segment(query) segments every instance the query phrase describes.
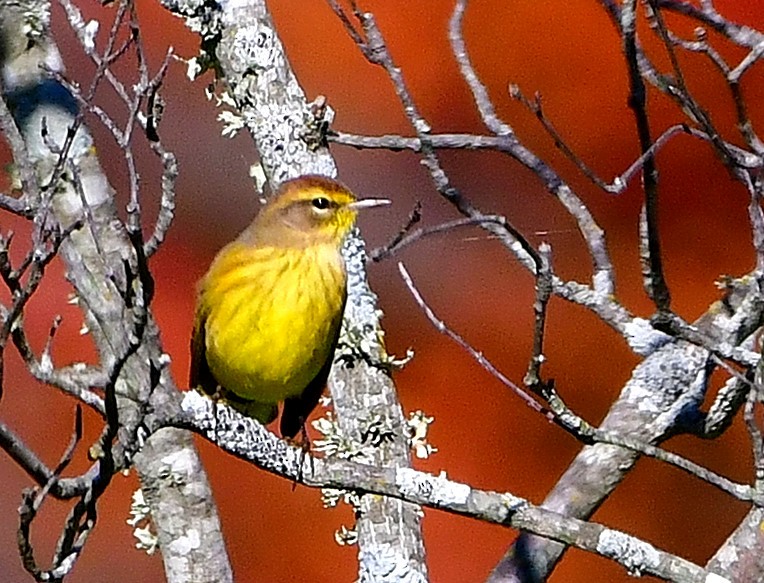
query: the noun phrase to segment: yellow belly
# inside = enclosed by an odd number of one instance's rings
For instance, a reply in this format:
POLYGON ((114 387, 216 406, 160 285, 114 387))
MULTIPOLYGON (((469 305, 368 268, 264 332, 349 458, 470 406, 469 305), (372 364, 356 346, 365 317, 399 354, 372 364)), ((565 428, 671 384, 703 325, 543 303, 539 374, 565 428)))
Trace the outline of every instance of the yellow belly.
POLYGON ((345 297, 345 275, 341 257, 334 246, 319 246, 303 250, 289 249, 252 248, 234 242, 216 261, 202 286, 201 297, 206 313, 206 356, 210 370, 220 385, 244 399, 265 403, 275 403, 300 394, 319 372, 326 361, 331 357, 341 320, 345 297))

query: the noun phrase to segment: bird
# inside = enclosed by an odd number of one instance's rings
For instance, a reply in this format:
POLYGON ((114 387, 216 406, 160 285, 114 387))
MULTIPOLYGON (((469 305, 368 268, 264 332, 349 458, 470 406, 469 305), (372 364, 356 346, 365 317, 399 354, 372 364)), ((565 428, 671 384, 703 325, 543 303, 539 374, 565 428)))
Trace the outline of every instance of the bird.
POLYGON ((344 239, 354 227, 358 210, 390 204, 388 199, 357 199, 346 186, 334 179, 318 175, 305 175, 282 183, 252 222, 238 237, 220 250, 199 282, 191 344, 190 386, 221 398, 240 412, 267 425, 277 418, 279 402, 284 402, 279 428, 283 438, 294 438, 304 428, 305 420, 317 404, 326 385, 339 335, 347 294, 347 276, 341 250, 344 239))

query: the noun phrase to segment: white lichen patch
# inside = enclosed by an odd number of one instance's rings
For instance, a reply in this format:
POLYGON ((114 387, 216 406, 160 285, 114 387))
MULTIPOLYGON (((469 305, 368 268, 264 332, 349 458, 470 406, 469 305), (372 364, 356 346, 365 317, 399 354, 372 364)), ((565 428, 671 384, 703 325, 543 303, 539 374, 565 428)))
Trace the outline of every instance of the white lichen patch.
POLYGON ((144 497, 141 489, 139 488, 133 493, 130 511, 130 517, 126 522, 131 526, 136 526, 143 521, 148 519, 150 516, 150 508, 144 497))
POLYGON ((381 543, 373 546, 374 552, 360 550, 359 555, 359 583, 391 583, 395 582, 416 583, 428 583, 425 575, 410 565, 406 557, 399 552, 393 545, 381 543))
POLYGON ((445 472, 436 477, 423 474, 410 468, 396 468, 396 485, 403 495, 417 500, 422 498, 436 505, 449 507, 465 505, 471 492, 471 488, 465 484, 453 482, 447 479, 445 472))
POLYGON ((737 563, 740 559, 737 547, 733 544, 729 544, 723 546, 716 556, 716 562, 720 565, 727 568, 737 563))
MULTIPOLYGON (((359 494, 351 491, 331 488, 324 488, 321 490, 322 502, 325 508, 333 508, 343 502, 351 506, 354 510, 354 514, 358 515, 361 510, 361 498, 359 494)), ((341 525, 335 533, 335 540, 339 546, 344 546, 356 544, 358 540, 358 534, 355 527, 348 527, 341 525)))
MULTIPOLYGON (((384 352, 381 357, 381 362, 396 370, 402 370, 407 364, 413 360, 415 354, 412 348, 407 348, 406 353, 403 357, 396 357, 395 355, 384 352)), ((383 342, 379 343, 384 346, 383 342)))
POLYGON ((427 435, 430 424, 434 421, 434 417, 428 416, 420 409, 411 413, 407 421, 407 425, 409 432, 409 444, 416 457, 420 459, 426 459, 438 451, 436 447, 427 442, 427 435))
POLYGON ((180 477, 190 474, 195 467, 195 458, 193 453, 187 449, 183 449, 163 457, 161 461, 168 469, 170 476, 175 481, 182 481, 180 477))
POLYGON ((599 270, 594 273, 593 280, 593 287, 596 293, 602 296, 610 296, 613 292, 612 275, 610 271, 606 270, 599 270))
POLYGON ((149 525, 143 527, 136 527, 133 532, 134 537, 138 540, 136 541, 135 548, 139 550, 144 550, 149 555, 153 555, 159 547, 158 539, 155 533, 151 529, 149 525))
POLYGON ((624 325, 622 331, 629 346, 635 353, 641 356, 647 356, 664 345, 671 340, 671 336, 657 330, 652 325, 648 320, 641 318, 634 318, 624 325))
POLYGON ((323 417, 316 419, 310 424, 324 437, 313 440, 312 448, 314 452, 318 452, 323 454, 327 457, 337 457, 343 459, 348 459, 353 458, 359 453, 357 448, 353 442, 346 437, 337 421, 333 411, 328 410, 323 417))
POLYGON ((127 519, 126 523, 134 528, 133 535, 137 540, 135 545, 137 549, 144 550, 147 554, 151 555, 158 549, 158 539, 156 534, 152 530, 150 522, 150 508, 144 498, 142 490, 138 489, 133 493, 130 511, 130 518, 127 519))
POLYGON ((170 543, 172 554, 180 556, 184 556, 200 547, 201 543, 201 537, 197 529, 189 529, 186 534, 174 540, 170 543))
POLYGON ((90 20, 85 26, 83 30, 83 38, 82 36, 83 43, 88 50, 95 50, 95 41, 99 28, 99 21, 95 20, 90 20))
POLYGON ((253 180, 257 194, 260 200, 261 204, 265 204, 266 200, 263 195, 265 186, 267 182, 267 177, 264 168, 260 162, 254 162, 249 168, 249 175, 253 180))
POLYGON ((273 61, 282 52, 276 49, 277 41, 274 35, 274 31, 264 26, 246 26, 236 29, 232 45, 232 52, 237 55, 237 63, 246 63, 250 69, 258 69, 262 71, 272 70, 273 61))
POLYGON ((185 413, 189 414, 199 422, 201 428, 209 430, 217 421, 211 411, 209 398, 201 394, 196 390, 192 390, 184 393, 181 403, 181 410, 185 413))
POLYGON ((343 525, 335 532, 335 539, 336 543, 340 546, 349 546, 357 544, 358 540, 358 531, 354 528, 348 528, 343 525))
POLYGON ((223 125, 221 133, 223 137, 234 138, 239 131, 245 127, 245 121, 242 116, 230 110, 219 112, 218 119, 223 125))
POLYGON ((597 542, 596 551, 606 557, 618 560, 626 569, 631 576, 641 576, 647 571, 654 570, 660 563, 660 552, 649 544, 638 540, 622 532, 607 529, 601 533, 597 542))
POLYGON ((708 573, 705 579, 705 583, 731 583, 730 580, 722 576, 718 575, 714 573, 708 573))

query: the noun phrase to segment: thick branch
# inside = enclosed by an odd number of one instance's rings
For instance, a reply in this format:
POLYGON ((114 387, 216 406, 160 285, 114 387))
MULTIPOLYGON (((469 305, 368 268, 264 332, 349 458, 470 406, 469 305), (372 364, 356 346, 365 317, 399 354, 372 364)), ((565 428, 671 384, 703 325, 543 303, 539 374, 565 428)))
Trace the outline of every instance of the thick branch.
MULTIPOLYGON (((707 385, 715 361, 707 350, 681 340, 674 340, 658 349, 638 365, 600 426, 602 430, 648 444, 658 443, 695 423, 706 392, 707 385)), ((634 451, 611 445, 599 444, 585 447, 575 458, 543 503, 544 508, 579 518, 588 518, 624 479, 640 456, 634 451)), ((740 344, 762 324, 762 309, 759 282, 753 277, 748 276, 730 285, 727 298, 715 304, 694 324, 696 328, 719 343, 740 344)), ((564 545, 533 536, 521 535, 492 573, 490 583, 519 583, 545 578, 552 570, 564 551, 564 545)))
MULTIPOLYGON (((336 175, 336 166, 326 146, 322 131, 327 120, 320 117, 325 108, 310 106, 290 67, 264 0, 246 0, 222 4, 220 11, 206 12, 196 3, 183 0, 164 0, 163 5, 172 11, 212 25, 200 32, 208 38, 218 36, 219 42, 211 46, 228 90, 235 101, 259 153, 261 166, 273 186, 287 179, 305 174, 336 175)), ((382 466, 406 467, 410 464, 403 416, 392 381, 384 371, 387 357, 380 342, 381 332, 376 297, 369 288, 366 276, 366 253, 362 239, 355 233, 349 237, 343 250, 348 273, 348 298, 343 329, 330 380, 330 387, 340 429, 369 460, 382 466), (364 443, 363 437, 372 423, 379 424, 392 438, 373 445, 364 443), (337 367, 338 361, 355 363, 353 367, 337 367)), ((360 575, 362 581, 392 581, 401 572, 413 581, 426 580, 427 573, 421 536, 419 509, 414 505, 380 497, 363 497, 363 511, 358 520, 360 575)))
MULTIPOLYGON (((72 168, 75 179, 56 182, 51 211, 57 222, 65 227, 83 220, 87 226, 74 232, 61 248, 67 276, 74 286, 89 329, 98 348, 103 370, 111 370, 122 354, 128 354, 133 322, 129 308, 123 300, 129 274, 125 269, 136 265, 134 248, 117 217, 111 189, 96 157, 90 135, 81 123, 74 100, 64 91, 49 91, 55 82, 46 78, 42 64, 61 73, 60 58, 49 32, 47 2, 31 0, 21 3, 3 2, 0 11, 3 47, 4 98, 12 111, 24 111, 30 115, 16 119, 25 142, 28 156, 35 164, 41 183, 56 176, 57 168, 72 168)), ((146 452, 136 456, 134 461, 147 492, 164 557, 168 582, 185 582, 206 573, 212 579, 224 582, 232 579, 206 476, 199 465, 190 433, 174 430, 152 437, 154 450, 161 449, 162 458, 146 452), (200 545, 172 546, 172 542, 192 531, 199 533, 200 545), (163 488, 149 478, 158 471, 157 464, 172 481, 174 488, 163 488), (173 498, 175 511, 170 521, 158 511, 168 498, 173 498), (197 460, 196 466, 165 464, 171 454, 180 459, 197 460), (211 521, 202 520, 209 515, 215 518, 211 521)), ((135 433, 142 414, 137 404, 151 396, 158 405, 176 391, 167 371, 154 322, 149 320, 142 345, 124 365, 119 381, 120 393, 131 398, 119 398, 119 418, 122 425, 119 435, 121 466, 138 447, 135 433)), ((52 194, 48 191, 29 203, 39 204, 52 194)))
MULTIPOLYGON (((198 432, 228 452, 261 468, 312 487, 341 489, 377 494, 529 532, 594 553, 619 563, 631 574, 652 574, 665 580, 685 583, 709 581, 710 574, 692 563, 661 550, 632 536, 594 523, 586 522, 547 510, 512 494, 480 490, 449 479, 443 474, 435 476, 407 468, 372 465, 333 458, 316 458, 278 439, 257 422, 240 414, 228 406, 193 391, 185 395, 182 406, 183 413, 175 419, 154 419, 157 424, 173 423, 198 432)), ((401 575, 396 580, 412 580, 401 575)))

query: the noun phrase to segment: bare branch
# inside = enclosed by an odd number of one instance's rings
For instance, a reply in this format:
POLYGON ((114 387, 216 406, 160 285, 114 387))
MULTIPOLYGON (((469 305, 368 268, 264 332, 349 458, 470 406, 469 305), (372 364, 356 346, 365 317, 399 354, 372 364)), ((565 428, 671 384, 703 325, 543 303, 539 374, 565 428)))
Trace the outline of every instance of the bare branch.
MULTIPOLYGON (((5 80, 24 80, 24 87, 4 86, 4 98, 12 111, 27 90, 33 92, 41 85, 54 86, 61 102, 47 105, 56 111, 55 117, 42 112, 16 120, 31 157, 38 166, 39 178, 51 189, 41 191, 41 201, 35 201, 36 221, 35 244, 42 240, 51 223, 76 228, 87 223, 87 228, 74 231, 58 250, 99 353, 103 375, 96 380, 107 389, 101 406, 110 420, 101 445, 103 453, 91 479, 91 485, 72 510, 60 540, 57 554, 63 565, 77 557, 95 522, 96 503, 114 471, 133 461, 147 489, 147 497, 167 562, 168 582, 187 581, 192 572, 216 573, 211 578, 223 582, 231 579, 217 517, 203 468, 198 462, 191 435, 174 429, 152 437, 153 458, 139 439, 140 423, 151 396, 155 407, 171 405, 177 391, 168 374, 155 325, 145 303, 138 309, 127 301, 147 299, 143 285, 132 276, 141 255, 130 242, 115 209, 112 190, 96 158, 93 142, 82 120, 87 107, 78 109, 76 99, 42 69, 41 64, 52 64, 62 74, 58 53, 49 34, 49 5, 45 2, 5 3, 2 9, 3 69, 5 80), (137 335, 141 345, 130 358, 134 318, 144 310, 145 332, 137 335), (193 530, 201 537, 198 547, 178 549, 169 543, 193 530), (153 472, 175 482, 174 488, 158 488, 153 472), (183 455, 190 463, 168 467, 164 460, 183 455), (176 504, 174 517, 164 512, 163 504, 171 499, 176 504), (115 395, 116 370, 123 390, 115 395), (120 440, 111 443, 119 420, 120 440), (50 203, 55 188, 55 204, 50 203), (114 400, 119 413, 114 414, 114 400)), ((97 57, 96 73, 81 97, 89 104, 101 80, 112 77, 107 69, 136 47, 131 37, 121 43, 117 37, 129 2, 120 3, 103 53, 97 57)), ((67 377, 87 389, 85 373, 67 377)), ((75 368, 51 372, 55 377, 77 372, 75 368)), ((24 337, 13 335, 18 347, 27 344, 24 337)), ((39 372, 44 375, 49 365, 41 358, 39 372)), ((30 350, 25 359, 29 363, 36 361, 30 350)), ((135 109, 132 118, 141 117, 135 109)), ((129 140, 128 131, 120 136, 129 140)), ((18 319, 11 316, 2 323, 18 319)))
POLYGON ((40 459, 29 446, 5 424, 0 421, 0 447, 41 486, 46 486, 50 494, 57 498, 66 499, 81 495, 87 488, 93 476, 92 470, 77 478, 61 478, 40 459))
POLYGON ((601 189, 611 194, 619 194, 624 191, 633 178, 643 167, 646 160, 655 155, 662 146, 675 136, 682 133, 690 133, 686 126, 679 124, 670 127, 657 138, 649 149, 633 162, 625 172, 615 178, 611 183, 607 183, 598 176, 567 144, 551 122, 543 112, 541 95, 537 93, 532 101, 525 96, 516 85, 510 85, 510 96, 519 101, 535 115, 549 135, 553 138, 556 145, 570 161, 574 163, 585 176, 601 189))
MULTIPOLYGON (((645 289, 659 311, 666 311, 670 309, 671 298, 663 271, 660 238, 658 223, 658 195, 657 170, 652 156, 647 156, 643 166, 643 180, 645 195, 644 207, 640 223, 640 232, 644 243, 642 247, 643 273, 645 280, 645 289)), ((626 59, 630 83, 629 106, 634 112, 640 146, 643 155, 653 147, 646 107, 646 90, 640 72, 637 56, 636 31, 636 1, 628 0, 623 3, 620 22, 624 54, 626 59)))
POLYGON ((499 371, 482 354, 471 347, 461 336, 454 332, 439 318, 435 314, 427 304, 414 284, 410 275, 400 261, 398 267, 401 276, 415 300, 436 329, 450 338, 469 353, 482 367, 499 380, 525 402, 525 404, 535 411, 547 415, 547 411, 538 404, 535 399, 499 371))
POLYGON ((532 271, 537 269, 541 262, 539 254, 521 233, 504 217, 496 215, 482 215, 476 212, 472 217, 458 219, 430 227, 418 229, 395 240, 380 251, 371 253, 372 260, 380 261, 389 257, 408 246, 432 235, 445 233, 461 227, 472 226, 490 226, 503 232, 506 238, 517 241, 519 248, 515 250, 516 255, 523 261, 526 257, 529 258, 532 271))
POLYGON ((533 346, 527 372, 523 380, 524 384, 535 394, 543 395, 541 369, 545 361, 544 350, 544 339, 548 304, 552 294, 553 286, 551 264, 551 247, 546 243, 542 243, 539 250, 539 266, 536 281, 536 295, 533 307, 534 311, 534 319, 533 346))
POLYGON ((451 329, 444 321, 437 317, 416 288, 411 277, 400 262, 398 266, 400 273, 419 306, 436 329, 453 340, 488 372, 525 401, 535 411, 541 413, 586 445, 598 443, 619 446, 659 460, 669 464, 711 484, 742 501, 752 501, 758 504, 764 503, 764 493, 760 494, 751 486, 737 483, 683 457, 615 431, 595 427, 587 422, 566 405, 555 389, 554 383, 541 380, 540 369, 543 362, 543 334, 546 304, 549 298, 550 277, 548 251, 542 248, 541 252, 545 262, 546 276, 540 275, 537 285, 537 299, 534 305, 536 324, 533 352, 528 372, 524 381, 530 390, 544 400, 547 406, 542 406, 534 399, 497 369, 484 355, 451 329))
POLYGON ((484 491, 448 479, 442 474, 437 477, 408 468, 385 467, 356 463, 336 458, 326 459, 312 457, 301 449, 279 440, 253 419, 243 416, 223 403, 217 403, 195 391, 190 391, 184 396, 182 414, 176 419, 156 420, 160 425, 168 422, 196 431, 230 453, 268 471, 282 475, 311 487, 348 489, 383 495, 465 516, 476 517, 489 522, 534 533, 599 555, 617 562, 631 573, 653 574, 666 580, 686 583, 703 581, 708 573, 685 560, 669 554, 632 536, 596 524, 575 519, 535 506, 513 494, 484 491))
POLYGON ((389 243, 382 247, 376 248, 369 253, 369 258, 373 261, 377 262, 392 256, 400 246, 401 243, 415 225, 421 221, 421 216, 422 205, 420 201, 416 201, 415 205, 408 217, 407 221, 396 235, 391 239, 389 243))
POLYGON ((597 223, 584 203, 562 179, 557 173, 517 140, 511 127, 499 119, 495 112, 485 87, 476 74, 470 61, 462 35, 462 21, 468 0, 457 0, 449 28, 449 37, 454 55, 459 65, 461 73, 470 88, 477 108, 486 127, 496 135, 505 137, 509 142, 508 148, 510 155, 537 175, 549 192, 555 196, 574 219, 588 247, 594 266, 592 284, 595 291, 602 294, 612 294, 615 286, 613 269, 604 235, 604 231, 597 223))
MULTIPOLYGON (((271 186, 277 186, 287 179, 307 174, 336 175, 336 166, 328 150, 324 134, 327 123, 331 121, 328 109, 309 104, 288 62, 282 44, 264 0, 255 0, 217 5, 179 0, 162 0, 165 7, 188 18, 189 25, 201 35, 205 47, 225 81, 228 94, 235 102, 258 151, 260 163, 271 186)), ((364 423, 374 416, 394 437, 375 447, 364 447, 369 458, 382 465, 408 466, 410 462, 408 442, 404 429, 405 420, 391 378, 383 372, 386 355, 381 341, 380 314, 376 299, 367 282, 365 245, 356 232, 346 239, 343 251, 348 275, 348 298, 339 349, 336 353, 329 382, 338 423, 349 440, 363 448, 364 423), (345 362, 354 362, 354 367, 337 366, 345 362)), ((370 580, 384 581, 394 573, 405 573, 414 580, 426 579, 427 570, 420 526, 420 510, 417 506, 377 497, 365 497, 362 502, 364 511, 357 521, 360 568, 370 580)))

